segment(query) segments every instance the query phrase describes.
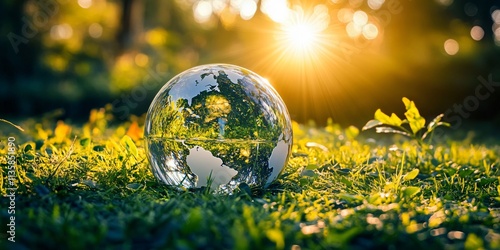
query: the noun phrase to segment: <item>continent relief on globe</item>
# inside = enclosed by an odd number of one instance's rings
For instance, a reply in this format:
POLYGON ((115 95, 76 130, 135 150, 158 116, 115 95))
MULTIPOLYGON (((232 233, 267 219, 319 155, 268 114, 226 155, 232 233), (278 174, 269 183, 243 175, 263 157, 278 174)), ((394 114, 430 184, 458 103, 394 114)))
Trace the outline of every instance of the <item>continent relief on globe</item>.
POLYGON ((201 147, 197 146, 189 150, 189 154, 186 159, 186 161, 189 166, 191 170, 198 178, 196 188, 206 187, 209 179, 210 179, 211 183, 210 189, 217 189, 220 185, 224 185, 229 183, 234 176, 239 172, 224 165, 222 160, 214 156, 211 152, 204 149, 201 147))

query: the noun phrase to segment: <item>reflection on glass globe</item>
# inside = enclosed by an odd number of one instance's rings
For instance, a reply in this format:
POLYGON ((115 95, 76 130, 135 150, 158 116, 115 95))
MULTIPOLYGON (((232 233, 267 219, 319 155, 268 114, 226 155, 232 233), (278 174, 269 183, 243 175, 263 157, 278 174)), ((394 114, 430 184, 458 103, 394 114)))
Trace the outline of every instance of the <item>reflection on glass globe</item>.
POLYGON ((213 190, 232 191, 242 182, 252 186, 265 187, 278 177, 288 161, 292 144, 292 128, 289 115, 283 101, 267 80, 244 68, 225 64, 212 64, 199 66, 180 73, 163 86, 152 102, 147 114, 145 128, 145 137, 148 157, 155 177, 168 185, 189 188, 209 187, 213 190))

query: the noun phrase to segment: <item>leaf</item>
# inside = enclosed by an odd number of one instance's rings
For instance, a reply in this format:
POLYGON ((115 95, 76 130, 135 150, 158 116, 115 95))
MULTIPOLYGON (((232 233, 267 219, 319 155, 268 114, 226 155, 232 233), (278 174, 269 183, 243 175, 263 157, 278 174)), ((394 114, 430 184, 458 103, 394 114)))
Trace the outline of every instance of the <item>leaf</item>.
POLYGON ((497 181, 497 178, 487 177, 483 177, 476 180, 476 182, 478 182, 480 186, 485 186, 497 181))
POLYGON ((384 124, 394 126, 399 126, 404 122, 394 113, 392 113, 391 116, 389 116, 381 111, 379 108, 375 113, 374 118, 384 124))
POLYGON ((315 177, 318 175, 312 170, 307 169, 301 172, 301 176, 315 177))
POLYGON ((398 126, 402 126, 400 125, 404 122, 394 113, 392 113, 390 118, 391 122, 390 126, 391 125, 398 126))
POLYGON ((103 145, 97 145, 93 147, 93 150, 99 152, 105 151, 104 150, 106 147, 103 145))
POLYGON ((140 189, 138 188, 142 187, 142 184, 136 183, 130 183, 129 185, 128 183, 126 187, 130 189, 135 190, 140 189))
POLYGON ((415 105, 413 101, 411 101, 405 97, 404 96, 403 100, 406 109, 405 116, 407 119, 411 129, 414 134, 418 132, 420 130, 425 127, 425 118, 421 117, 418 110, 415 105))
POLYGON ((29 152, 33 148, 31 144, 27 144, 24 148, 23 150, 25 153, 29 152))
POLYGON ((84 147, 87 147, 90 143, 90 138, 84 138, 80 140, 80 145, 84 147))
POLYGON ((24 155, 23 153, 23 158, 26 160, 33 160, 35 158, 33 154, 25 153, 24 155))
POLYGON ((250 197, 252 196, 252 192, 250 187, 247 183, 243 182, 238 185, 238 189, 240 190, 242 194, 248 195, 250 197))
POLYGON ((285 242, 284 240, 284 236, 282 231, 278 229, 270 229, 266 231, 266 235, 268 239, 276 244, 276 249, 284 249, 285 242))
POLYGON ((441 114, 437 116, 428 124, 427 129, 428 131, 432 131, 435 127, 437 127, 439 123, 444 115, 445 114, 441 114))
POLYGON ((308 164, 306 168, 308 170, 313 170, 318 168, 319 166, 315 164, 308 164))
POLYGON ((415 169, 411 171, 402 178, 406 181, 407 181, 415 179, 419 173, 419 169, 415 169))
POLYGON ((352 182, 350 181, 346 178, 342 176, 341 175, 341 180, 339 180, 347 186, 350 187, 352 186, 352 182))
POLYGON ((381 109, 377 109, 374 115, 374 118, 384 124, 390 125, 389 124, 391 123, 391 119, 388 115, 381 111, 381 109))
POLYGON ((418 187, 412 186, 410 186, 403 189, 403 195, 408 198, 409 198, 415 195, 419 192, 420 192, 421 189, 418 187))
POLYGON ((405 109, 408 110, 411 103, 411 102, 408 98, 404 97, 403 96, 402 100, 405 106, 405 109))
POLYGON ((376 130, 377 133, 392 133, 401 134, 406 136, 410 136, 409 134, 403 131, 398 130, 391 127, 377 127, 376 130))
POLYGON ((363 127, 362 129, 363 131, 366 130, 370 129, 379 125, 380 125, 384 124, 378 120, 373 119, 373 120, 368 121, 363 127))
POLYGON ((363 199, 363 197, 359 195, 348 194, 346 193, 342 193, 338 195, 340 200, 341 199, 342 199, 348 202, 358 201, 362 201, 363 199))
POLYGON ((88 180, 83 180, 81 183, 91 188, 97 188, 97 183, 95 181, 91 180, 86 179, 88 180))
POLYGON ((121 139, 121 143, 125 146, 126 150, 137 158, 138 157, 138 153, 137 148, 135 144, 131 138, 127 135, 126 135, 121 139))

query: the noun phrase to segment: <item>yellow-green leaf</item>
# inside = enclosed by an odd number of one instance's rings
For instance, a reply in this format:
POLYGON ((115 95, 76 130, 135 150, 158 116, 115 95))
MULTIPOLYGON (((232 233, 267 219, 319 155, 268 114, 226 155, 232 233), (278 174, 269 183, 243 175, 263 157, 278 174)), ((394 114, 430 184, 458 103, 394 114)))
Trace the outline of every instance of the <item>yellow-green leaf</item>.
POLYGON ((380 122, 387 125, 398 126, 400 126, 402 123, 403 122, 396 114, 392 113, 391 116, 389 116, 381 111, 379 108, 375 113, 374 118, 380 122))
POLYGON ((410 187, 406 187, 403 191, 403 195, 408 198, 412 197, 413 196, 419 192, 420 192, 420 188, 419 187, 411 186, 410 187))
POLYGON ((135 144, 131 138, 127 135, 125 135, 121 140, 121 142, 125 147, 129 153, 130 153, 136 157, 138 157, 138 153, 137 148, 135 144))
POLYGON ((403 100, 406 109, 405 116, 408 122, 413 133, 416 133, 420 130, 425 127, 425 118, 421 117, 421 116, 414 102, 409 100, 408 98, 404 97, 403 100))
POLYGON ((374 115, 374 118, 382 123, 386 124, 390 124, 390 120, 391 120, 389 116, 383 112, 382 113, 381 109, 377 109, 374 115))
POLYGON ((417 177, 417 176, 419 173, 419 169, 415 169, 411 171, 402 178, 406 181, 411 180, 412 180, 417 177))
POLYGON ((400 126, 402 124, 402 120, 394 113, 392 113, 390 118, 391 122, 391 124, 389 125, 400 126))
POLYGON ((411 102, 408 98, 404 97, 403 96, 402 100, 405 106, 406 110, 408 110, 411 103, 411 102))
POLYGON ((266 235, 268 239, 276 244, 276 249, 284 249, 284 244, 285 246, 284 240, 284 236, 281 230, 277 229, 270 229, 266 231, 266 235))

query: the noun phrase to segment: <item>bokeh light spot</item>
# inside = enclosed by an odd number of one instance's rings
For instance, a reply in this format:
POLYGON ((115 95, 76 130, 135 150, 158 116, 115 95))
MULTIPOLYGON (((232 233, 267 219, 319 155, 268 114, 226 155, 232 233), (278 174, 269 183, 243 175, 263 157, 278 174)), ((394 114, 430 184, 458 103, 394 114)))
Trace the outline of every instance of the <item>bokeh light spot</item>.
POLYGON ((341 8, 337 13, 338 20, 344 23, 350 23, 348 22, 352 21, 353 15, 354 13, 352 9, 345 8, 341 8))
POLYGON ((73 34, 73 30, 71 26, 70 25, 65 23, 66 24, 55 25, 51 27, 50 34, 53 39, 67 39, 71 38, 73 34))
POLYGON ((362 27, 359 26, 354 24, 355 23, 351 22, 346 26, 346 31, 349 37, 353 38, 358 37, 361 33, 362 31, 362 27))
POLYGON ((147 32, 145 37, 147 42, 152 45, 155 46, 161 46, 165 45, 167 41, 166 38, 168 37, 168 33, 164 30, 160 28, 155 28, 157 29, 153 29, 147 32))
POLYGON ((363 11, 356 11, 353 15, 353 21, 355 25, 362 26, 366 24, 368 20, 368 15, 363 11))
POLYGON ((499 43, 500 41, 500 26, 498 26, 494 31, 494 35, 495 41, 497 45, 500 45, 499 43))
POLYGON ((134 60, 137 66, 143 67, 147 66, 147 65, 149 61, 149 57, 146 55, 142 53, 138 53, 135 57, 134 60))
POLYGON ((438 3, 444 6, 450 6, 453 2, 453 0, 436 0, 438 3))
POLYGON ((92 3, 92 0, 78 0, 77 2, 80 7, 83 8, 87 9, 87 8, 91 7, 92 3))
POLYGON ((498 10, 493 11, 491 15, 492 16, 492 20, 497 24, 500 24, 500 10, 496 9, 498 10))
POLYGON ((225 0, 212 0, 212 11, 217 14, 220 15, 225 8, 226 8, 227 4, 225 0))
POLYGON ((255 1, 251 0, 246 0, 241 4, 240 9, 240 15, 242 19, 247 20, 251 19, 255 14, 257 9, 257 5, 255 1))
POLYGON ((454 55, 458 53, 459 49, 459 45, 457 41, 453 39, 447 39, 444 44, 444 48, 447 54, 452 55, 454 55))
POLYGON ((371 40, 375 39, 378 35, 378 28, 374 24, 370 23, 363 27, 362 32, 363 35, 366 39, 371 40))
POLYGON ((290 9, 288 7, 288 2, 285 0, 262 0, 261 5, 261 11, 267 15, 274 21, 278 23, 282 23, 287 19, 288 19, 290 13, 290 9))
POLYGON ((384 4, 385 0, 368 0, 368 5, 372 10, 376 10, 380 9, 383 4, 384 4))
POLYGON ((484 30, 479 26, 474 26, 471 30, 470 34, 473 40, 474 39, 476 41, 480 41, 484 36, 484 30))
POLYGON ((213 12, 212 5, 210 2, 206 1, 199 1, 193 6, 193 10, 195 19, 196 22, 201 23, 207 22, 210 18, 213 12))
POLYGON ((103 28, 100 24, 96 23, 92 23, 89 27, 88 32, 90 36, 94 38, 100 38, 103 32, 103 28))

